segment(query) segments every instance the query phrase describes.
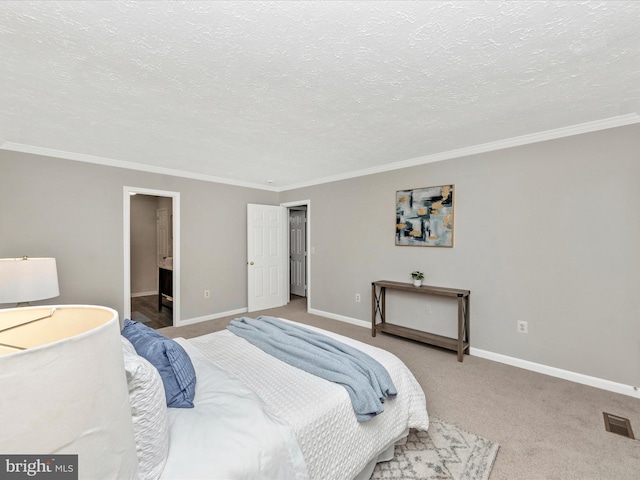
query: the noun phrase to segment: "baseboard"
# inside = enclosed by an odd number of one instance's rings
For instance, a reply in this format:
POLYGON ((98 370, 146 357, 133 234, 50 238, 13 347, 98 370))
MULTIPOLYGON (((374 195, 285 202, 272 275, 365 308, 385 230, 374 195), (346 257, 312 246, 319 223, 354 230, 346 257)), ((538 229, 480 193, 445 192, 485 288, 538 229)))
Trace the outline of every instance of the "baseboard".
POLYGON ((335 314, 310 308, 309 307, 308 313, 315 315, 326 317, 331 319, 336 320, 370 329, 371 327, 371 322, 364 321, 345 316, 335 314))
POLYGON ((590 386, 640 399, 640 388, 633 386, 619 383, 570 371, 565 370, 521 359, 479 349, 471 348, 469 354, 501 363, 547 375, 585 385, 590 386))
POLYGON ((247 312, 247 308, 242 308, 240 309, 217 313, 209 315, 182 320, 177 321, 175 327, 184 326, 202 322, 216 319, 228 316, 237 315, 247 312))
MULTIPOLYGON (((557 368, 488 351, 475 348, 470 348, 470 355, 547 375, 585 385, 629 396, 640 399, 640 388, 578 373, 557 368)), ((371 329, 371 323, 357 319, 331 313, 314 309, 309 309, 308 313, 371 329)))
POLYGON ((157 291, 145 292, 131 293, 130 296, 133 297, 140 297, 147 296, 158 295, 158 291, 156 290, 157 291))

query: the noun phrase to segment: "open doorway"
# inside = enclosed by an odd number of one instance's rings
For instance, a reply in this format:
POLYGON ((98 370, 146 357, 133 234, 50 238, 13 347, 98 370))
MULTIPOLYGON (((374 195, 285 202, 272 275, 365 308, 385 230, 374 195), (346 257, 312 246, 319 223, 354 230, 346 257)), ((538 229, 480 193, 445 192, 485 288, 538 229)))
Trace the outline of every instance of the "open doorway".
POLYGON ((310 220, 309 215, 310 203, 307 199, 306 201, 294 202, 286 203, 281 205, 287 208, 288 226, 288 255, 289 259, 288 286, 289 295, 287 299, 287 303, 294 302, 298 303, 304 310, 308 310, 310 293, 310 259, 309 255, 311 250, 310 245, 310 220))
POLYGON ((301 301, 302 298, 306 302, 307 281, 306 262, 307 251, 306 246, 306 206, 296 206, 288 209, 289 235, 289 286, 290 296, 289 301, 301 301))
POLYGON ((179 321, 179 243, 179 197, 177 193, 125 187, 125 239, 125 317, 143 323, 152 328, 160 328, 176 325, 179 321))
POLYGON ((278 307, 289 304, 293 299, 302 310, 308 311, 311 304, 311 269, 310 254, 314 253, 311 244, 311 208, 309 200, 283 203, 278 206, 270 205, 247 204, 247 312, 278 307), (297 218, 295 230, 291 228, 290 218, 297 218), (299 268, 293 264, 299 261, 302 265, 299 268))

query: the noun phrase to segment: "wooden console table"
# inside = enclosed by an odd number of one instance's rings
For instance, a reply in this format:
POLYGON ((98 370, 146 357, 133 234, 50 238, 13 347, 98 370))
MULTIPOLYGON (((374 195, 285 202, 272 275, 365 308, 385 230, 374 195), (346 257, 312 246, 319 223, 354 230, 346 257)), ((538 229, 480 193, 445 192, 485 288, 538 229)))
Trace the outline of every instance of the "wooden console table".
POLYGON ((417 288, 411 283, 407 283, 381 280, 372 283, 372 336, 375 337, 378 331, 456 351, 459 363, 463 361, 463 353, 469 354, 470 344, 470 312, 469 308, 470 296, 470 291, 458 289, 423 285, 417 288), (443 296, 457 298, 458 306, 458 338, 451 338, 389 323, 386 318, 385 301, 386 289, 397 290, 412 293, 443 296), (379 315, 381 323, 375 323, 379 315))

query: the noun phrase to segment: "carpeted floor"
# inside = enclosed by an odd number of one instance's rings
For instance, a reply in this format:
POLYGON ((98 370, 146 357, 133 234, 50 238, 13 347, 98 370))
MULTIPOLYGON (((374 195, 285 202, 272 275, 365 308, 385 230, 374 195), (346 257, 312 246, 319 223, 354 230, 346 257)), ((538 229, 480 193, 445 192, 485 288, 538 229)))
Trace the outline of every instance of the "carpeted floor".
MULTIPOLYGON (((307 313, 305 298, 279 308, 251 313, 250 316, 272 315, 327 329, 391 351, 407 364, 425 391, 429 414, 499 443, 500 448, 489 480, 637 480, 640 469, 640 442, 605 431, 602 412, 607 412, 630 419, 636 436, 640 428, 640 400, 472 356, 465 355, 464 362, 458 362, 454 353, 388 335, 372 337, 369 329, 307 313)), ((167 336, 189 338, 225 328, 233 316, 176 328, 171 327, 160 330, 167 336)))
POLYGON ((373 480, 461 480, 465 479, 484 480, 488 479, 499 448, 498 444, 433 417, 431 417, 428 431, 411 430, 406 444, 396 446, 394 458, 387 462, 382 462, 377 465, 371 478, 373 480))

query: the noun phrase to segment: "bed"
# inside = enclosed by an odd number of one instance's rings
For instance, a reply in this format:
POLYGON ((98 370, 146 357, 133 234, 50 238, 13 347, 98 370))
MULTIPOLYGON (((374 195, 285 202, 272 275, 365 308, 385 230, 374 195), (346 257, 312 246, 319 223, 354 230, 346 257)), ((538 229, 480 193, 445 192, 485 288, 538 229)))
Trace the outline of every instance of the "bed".
MULTIPOLYGON (((365 352, 383 365, 389 373, 397 390, 397 396, 384 402, 384 412, 367 421, 357 421, 348 392, 341 386, 301 370, 274 357, 228 330, 221 331, 190 339, 178 338, 174 340, 188 356, 193 366, 196 378, 192 408, 166 408, 166 420, 156 419, 160 423, 166 422, 166 444, 151 462, 151 469, 141 457, 141 478, 159 478, 167 480, 210 479, 309 479, 338 480, 370 478, 376 463, 393 457, 394 446, 405 439, 410 428, 427 430, 429 423, 423 391, 407 367, 390 352, 320 329, 304 325, 307 329, 318 332, 365 352)), ((138 454, 145 453, 154 449, 156 445, 138 446, 138 454)), ((159 443, 152 435, 147 435, 151 444, 159 443)), ((136 413, 132 399, 135 430, 136 413)))

